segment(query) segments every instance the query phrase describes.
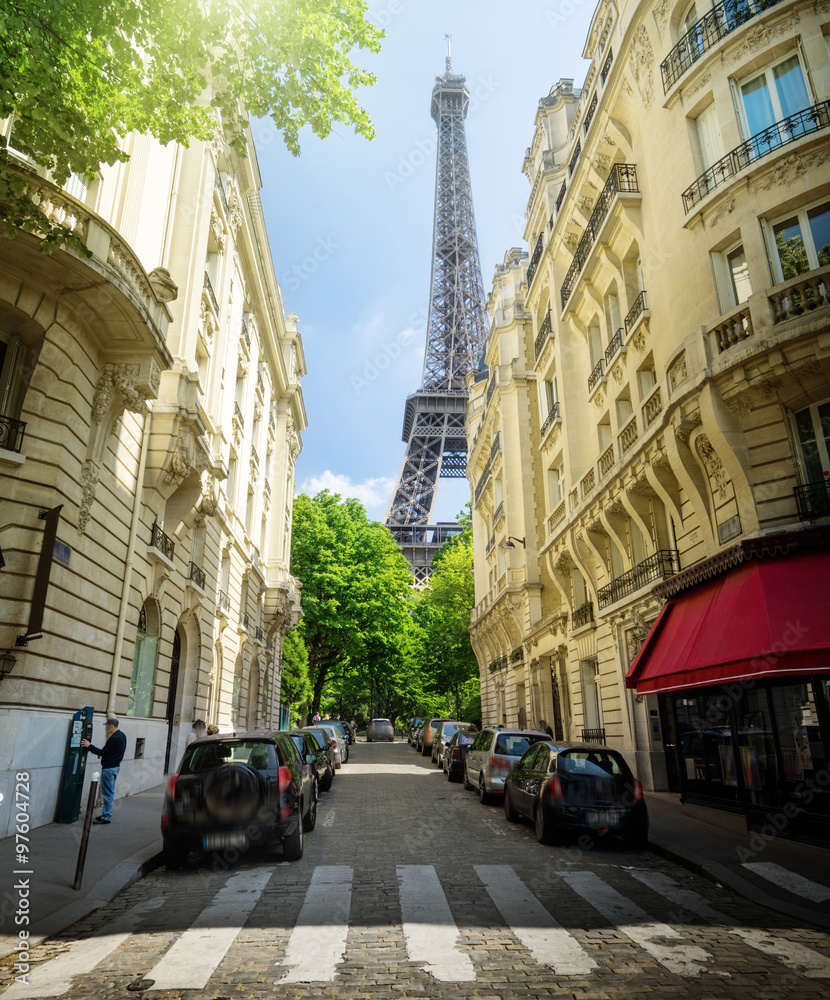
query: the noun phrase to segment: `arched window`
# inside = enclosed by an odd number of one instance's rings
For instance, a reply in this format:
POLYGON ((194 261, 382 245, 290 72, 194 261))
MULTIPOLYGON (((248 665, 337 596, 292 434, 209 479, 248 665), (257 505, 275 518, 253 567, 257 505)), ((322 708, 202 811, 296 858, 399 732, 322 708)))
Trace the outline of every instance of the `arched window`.
POLYGON ((136 636, 134 658, 127 712, 127 716, 149 717, 152 713, 153 698, 159 641, 159 618, 155 607, 145 602, 140 613, 136 636))

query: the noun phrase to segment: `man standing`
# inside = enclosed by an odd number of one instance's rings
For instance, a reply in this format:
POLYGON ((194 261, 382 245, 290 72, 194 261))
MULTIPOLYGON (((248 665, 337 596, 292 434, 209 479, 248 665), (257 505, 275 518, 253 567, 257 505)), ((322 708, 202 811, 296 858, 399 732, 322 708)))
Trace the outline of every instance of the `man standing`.
POLYGON ((102 770, 101 784, 103 799, 103 813, 92 822, 96 824, 111 824, 114 796, 115 784, 126 748, 126 736, 120 731, 118 719, 111 717, 106 720, 105 728, 107 739, 102 749, 92 745, 88 739, 81 739, 81 746, 90 751, 101 758, 102 770))

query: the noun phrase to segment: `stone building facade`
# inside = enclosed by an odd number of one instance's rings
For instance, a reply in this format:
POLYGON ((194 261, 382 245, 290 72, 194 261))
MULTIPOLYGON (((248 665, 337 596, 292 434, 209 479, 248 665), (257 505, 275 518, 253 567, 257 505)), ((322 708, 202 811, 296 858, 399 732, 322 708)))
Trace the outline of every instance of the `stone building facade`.
POLYGON ((63 190, 21 159, 46 213, 78 234, 93 255, 62 249, 46 255, 26 232, 0 240, 0 428, 0 645, 7 671, 0 684, 0 791, 6 796, 15 771, 31 773, 33 824, 53 820, 73 711, 92 705, 97 742, 107 713, 118 715, 128 748, 117 786, 119 796, 153 786, 177 765, 193 720, 201 718, 225 728, 280 724, 281 641, 300 618, 300 593, 289 567, 294 468, 306 422, 300 381, 306 370, 296 315, 285 315, 259 204, 260 177, 251 135, 248 159, 238 157, 218 124, 213 142, 163 146, 143 134, 127 137, 128 162, 107 168, 89 185, 73 177, 63 190), (39 600, 34 581, 49 527, 38 516, 50 510, 57 528, 40 632, 31 636, 30 613, 39 600))
POLYGON ((541 101, 523 167, 532 187, 526 214, 526 280, 511 282, 518 335, 504 353, 498 272, 492 298, 487 398, 475 382, 468 427, 472 438, 505 423, 504 404, 520 377, 533 399, 524 432, 532 462, 503 485, 507 517, 495 520, 483 481, 498 465, 483 446, 473 444, 469 469, 474 498, 477 602, 470 631, 481 666, 485 722, 529 720, 541 711, 564 738, 602 739, 625 752, 648 788, 679 790, 686 800, 751 822, 786 801, 798 801, 798 832, 830 831, 827 794, 804 796, 802 783, 826 768, 830 727, 828 627, 812 593, 830 574, 825 525, 830 514, 830 304, 830 7, 811 0, 621 3, 604 0, 596 8, 584 54, 591 63, 581 88, 561 79, 541 101), (775 616, 798 594, 806 639, 775 616), (508 534, 526 538, 519 548, 500 548, 508 534))

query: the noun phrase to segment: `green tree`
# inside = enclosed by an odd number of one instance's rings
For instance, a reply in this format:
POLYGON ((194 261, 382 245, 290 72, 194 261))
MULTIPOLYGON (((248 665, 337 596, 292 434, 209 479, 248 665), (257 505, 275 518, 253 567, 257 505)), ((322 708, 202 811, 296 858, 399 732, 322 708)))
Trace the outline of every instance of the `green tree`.
POLYGON ((283 647, 282 674, 280 700, 290 704, 295 711, 302 712, 303 706, 310 700, 311 688, 308 673, 308 652, 302 634, 302 621, 299 626, 285 636, 283 647))
POLYGON ((312 712, 319 709, 324 695, 328 696, 349 676, 362 671, 369 679, 390 676, 400 658, 400 650, 407 625, 411 575, 407 564, 386 526, 368 519, 360 502, 323 491, 315 497, 300 494, 294 502, 291 572, 302 582, 302 634, 307 648, 312 712))
MULTIPOLYGON (((375 77, 350 61, 355 47, 379 52, 382 32, 366 20, 365 0, 109 0, 5 0, 0 9, 0 119, 13 115, 12 147, 51 171, 55 181, 62 185, 72 173, 92 178, 102 165, 127 160, 122 138, 133 130, 153 135, 163 143, 210 138, 216 126, 216 111, 237 153, 246 155, 247 116, 271 118, 292 154, 299 153, 299 132, 306 124, 321 138, 329 135, 335 122, 349 125, 366 138, 373 137, 373 125, 353 94, 356 88, 374 83, 375 77)), ((26 176, 8 169, 8 149, 0 145, 0 204, 9 237, 20 227, 41 235, 43 249, 69 243, 84 249, 65 227, 52 225, 28 197, 26 176)))

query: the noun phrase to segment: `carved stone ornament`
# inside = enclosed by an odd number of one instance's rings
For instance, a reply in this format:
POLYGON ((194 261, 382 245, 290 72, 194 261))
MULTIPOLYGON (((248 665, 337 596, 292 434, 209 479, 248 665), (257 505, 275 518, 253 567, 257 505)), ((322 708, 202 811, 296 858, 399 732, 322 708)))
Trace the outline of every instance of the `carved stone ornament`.
POLYGON ((230 196, 228 203, 229 214, 228 219, 228 224, 232 238, 236 240, 237 235, 243 219, 239 198, 235 191, 230 196))
POLYGON ((243 378, 247 378, 249 372, 250 364, 244 353, 243 349, 240 341, 240 347, 238 353, 238 361, 237 365, 238 377, 243 378))
POLYGON ((711 74, 707 73, 692 85, 683 91, 683 96, 684 102, 688 102, 693 97, 706 88, 711 82, 711 74))
POLYGON ((154 269, 148 276, 150 283, 154 290, 158 299, 163 302, 168 302, 173 301, 177 298, 178 292, 178 286, 173 280, 169 272, 166 268, 159 266, 154 269))
POLYGON ((620 364, 616 364, 612 370, 611 374, 615 381, 619 384, 621 384, 624 376, 623 368, 620 364))
POLYGON ((219 506, 216 496, 216 479, 212 476, 207 476, 202 487, 202 494, 194 521, 198 524, 208 517, 213 517, 218 513, 219 506))
POLYGON ((135 387, 135 380, 139 373, 139 366, 126 364, 106 364, 103 368, 96 387, 92 407, 92 420, 98 424, 108 412, 111 403, 115 398, 119 405, 119 413, 124 409, 138 413, 144 412, 146 405, 146 399, 135 387))
POLYGON ((672 363, 668 370, 667 375, 669 383, 670 391, 674 391, 678 385, 687 378, 688 374, 685 351, 682 351, 672 363))
POLYGON ((582 196, 577 199, 577 205, 581 212, 589 219, 593 211, 594 201, 588 197, 582 196))
POLYGON ((78 532, 83 534, 91 517, 90 510, 95 497, 96 488, 100 477, 100 467, 89 458, 81 467, 80 479, 82 494, 82 499, 78 515, 78 532))
POLYGON ((629 664, 633 661, 646 639, 651 629, 651 625, 645 622, 641 616, 633 608, 630 613, 634 625, 630 629, 626 630, 625 637, 629 660, 629 664))
POLYGON ((596 392, 593 401, 596 408, 601 410, 605 404, 605 398, 603 393, 601 389, 596 392))
POLYGON ((598 152, 594 157, 593 162, 594 169, 601 175, 607 174, 611 164, 611 160, 610 156, 598 152))
POLYGON ((710 227, 714 226, 723 218, 732 214, 736 205, 736 201, 733 197, 722 202, 712 213, 707 220, 710 227))
POLYGON ((205 300, 202 300, 200 308, 200 327, 203 332, 206 343, 211 346, 216 330, 216 324, 212 313, 208 308, 205 300))
POLYGON ((263 405, 261 401, 257 398, 254 403, 254 420, 256 421, 260 420, 262 415, 263 409, 263 405))
POLYGON ((258 467, 256 463, 253 459, 250 459, 249 464, 249 469, 250 475, 249 474, 248 493, 254 493, 255 491, 259 473, 258 467))
POLYGON ((664 34, 668 18, 674 4, 674 0, 658 0, 654 7, 652 12, 657 26, 661 36, 664 34))
POLYGON ((824 147, 803 153, 792 153, 776 163, 772 170, 760 180, 756 182, 758 187, 765 191, 774 188, 788 187, 800 181, 803 176, 809 169, 826 164, 830 158, 830 144, 826 144, 824 147))
POLYGON ((177 486, 193 472, 203 472, 207 465, 207 459, 202 450, 198 448, 192 434, 181 432, 178 437, 171 456, 170 466, 163 479, 164 484, 177 486))
POLYGON ((224 150, 225 145, 224 130, 221 123, 217 122, 215 126, 211 140, 210 146, 214 161, 218 161, 224 150))
POLYGON ((654 57, 650 40, 645 25, 641 25, 635 34, 632 42, 629 63, 630 70, 637 84, 644 106, 648 111, 653 101, 654 75, 654 57))
POLYGON ((300 451, 300 445, 298 436, 295 429, 292 415, 288 414, 286 429, 286 435, 289 448, 289 454, 292 465, 296 460, 300 451))
POLYGON ((635 336, 633 341, 633 345, 638 352, 639 353, 644 353, 646 348, 646 341, 644 333, 640 330, 635 336))
POLYGON ((640 478, 627 487, 626 492, 635 496, 649 497, 654 495, 654 490, 646 478, 640 478))
POLYGON ((794 12, 791 16, 773 25, 765 24, 750 27, 742 36, 742 43, 728 56, 728 65, 734 65, 744 61, 760 50, 768 47, 776 37, 786 34, 791 34, 796 25, 800 24, 800 16, 794 12))
POLYGON ((599 141, 601 144, 606 145, 612 147, 616 147, 616 141, 613 139, 606 133, 601 138, 599 141))
POLYGON ((563 242, 565 246, 572 254, 575 253, 579 243, 579 237, 576 233, 569 231, 563 236, 563 242))
POLYGON ((727 495, 728 476, 719 457, 706 435, 702 434, 697 437, 695 445, 698 455, 706 470, 713 493, 719 500, 725 500, 727 495))

